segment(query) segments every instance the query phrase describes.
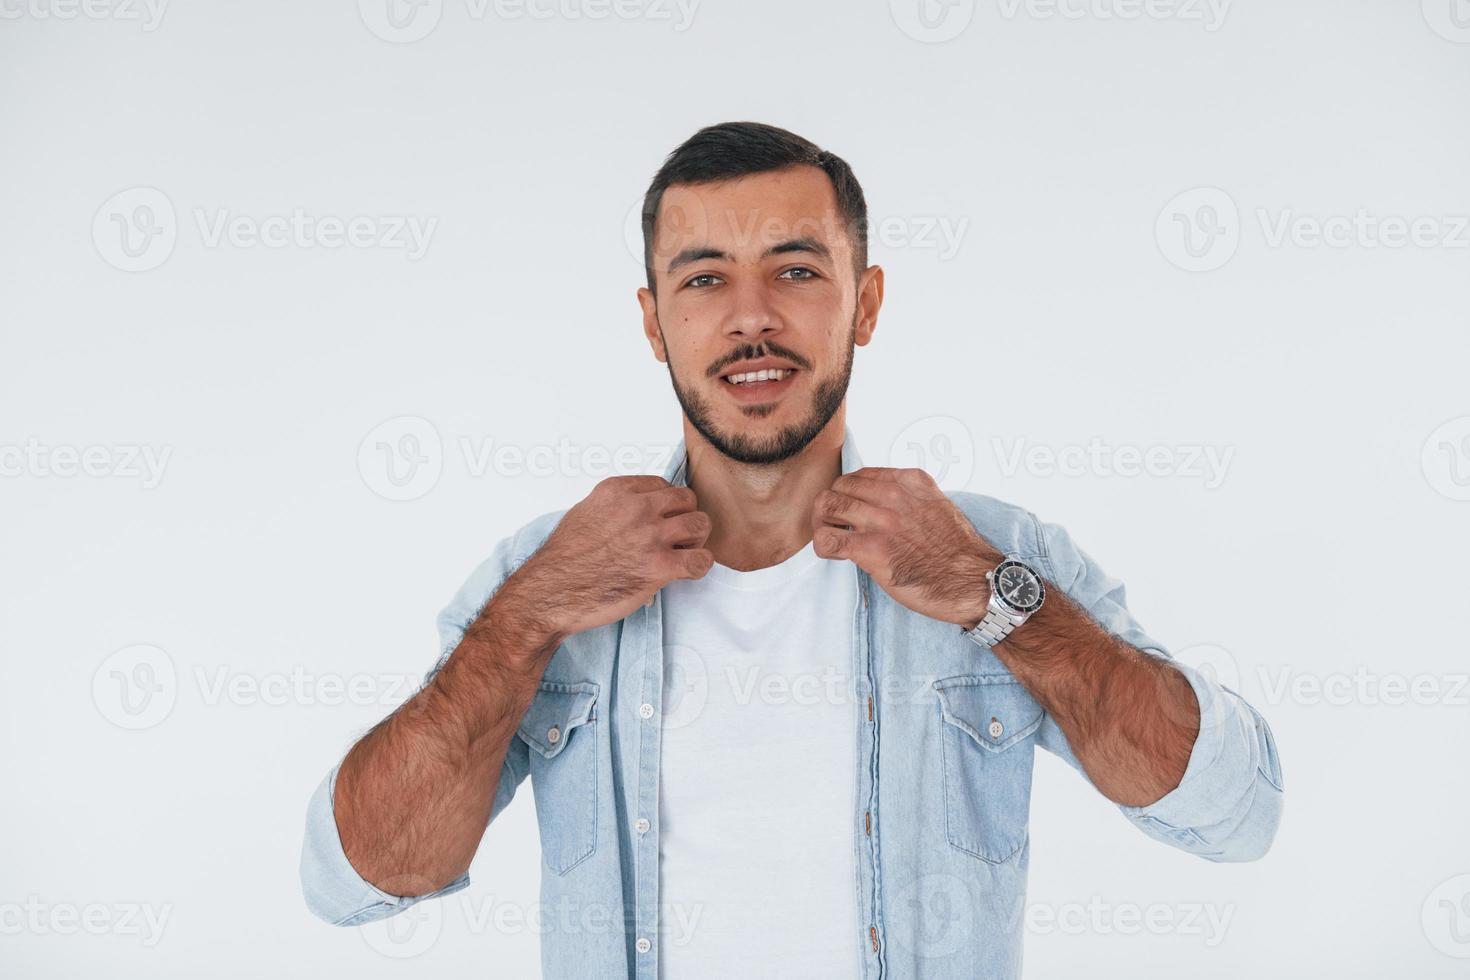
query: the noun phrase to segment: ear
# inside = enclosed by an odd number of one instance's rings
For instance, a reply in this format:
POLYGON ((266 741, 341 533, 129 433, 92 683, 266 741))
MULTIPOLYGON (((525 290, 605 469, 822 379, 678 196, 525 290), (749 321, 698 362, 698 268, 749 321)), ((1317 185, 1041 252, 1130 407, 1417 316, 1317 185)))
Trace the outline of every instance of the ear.
POLYGON ((643 329, 655 357, 659 362, 667 362, 667 354, 657 319, 657 302, 653 293, 645 287, 640 287, 637 291, 637 298, 642 311, 643 329))
POLYGON ((865 270, 859 282, 857 297, 857 315, 854 330, 854 343, 858 346, 865 346, 870 340, 876 328, 877 317, 883 300, 884 274, 880 266, 874 265, 865 270))

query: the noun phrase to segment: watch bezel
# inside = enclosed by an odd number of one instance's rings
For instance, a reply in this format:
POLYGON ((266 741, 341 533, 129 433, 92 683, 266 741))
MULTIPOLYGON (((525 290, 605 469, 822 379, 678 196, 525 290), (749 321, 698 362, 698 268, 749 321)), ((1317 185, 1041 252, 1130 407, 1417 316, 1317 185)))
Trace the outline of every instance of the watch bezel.
POLYGON ((1046 587, 1042 576, 1028 564, 1017 559, 1008 557, 995 567, 987 577, 990 583, 993 598, 1003 609, 1016 615, 1028 616, 1040 609, 1046 599, 1046 587), (1004 596, 999 589, 997 583, 1003 571, 1010 567, 1017 567, 1025 570, 1037 582, 1037 597, 1034 603, 1023 606, 1019 606, 1004 596))

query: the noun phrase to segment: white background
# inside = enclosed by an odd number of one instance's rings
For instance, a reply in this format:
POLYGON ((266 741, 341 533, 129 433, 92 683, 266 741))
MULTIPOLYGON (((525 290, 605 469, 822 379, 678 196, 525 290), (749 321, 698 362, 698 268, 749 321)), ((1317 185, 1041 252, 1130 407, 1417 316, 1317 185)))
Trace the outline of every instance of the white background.
POLYGON ((874 343, 857 354, 848 416, 867 464, 927 465, 947 483, 1018 502, 1065 527, 1115 576, 1144 626, 1179 655, 1231 679, 1274 726, 1288 801, 1275 849, 1258 864, 1216 866, 1147 840, 1053 756, 1037 764, 1028 977, 1461 977, 1470 969, 1470 748, 1465 556, 1470 545, 1470 334, 1467 323, 1470 7, 1461 0, 1196 3, 930 1, 926 28, 913 1, 841 3, 705 0, 686 16, 671 4, 501 6, 446 0, 386 16, 385 0, 72 7, 63 0, 0 1, 1 498, 0 973, 16 977, 536 976, 538 853, 528 784, 480 849, 470 891, 422 908, 415 936, 324 926, 304 909, 296 875, 306 801, 325 771, 434 661, 433 616, 499 538, 537 513, 570 505, 597 481, 580 464, 531 475, 476 455, 485 446, 628 448, 651 459, 679 437, 679 405, 640 333, 628 216, 666 152, 705 123, 750 118, 787 126, 847 158, 867 192, 888 294, 874 343), (1153 475, 1007 462, 1016 445, 1045 452, 1163 448, 1153 475), (298 210, 312 220, 366 218, 366 244, 326 247, 330 231, 268 247, 241 236, 298 210), (379 443, 412 451, 418 434, 419 481, 396 487, 379 443), (434 224, 422 255, 394 246, 393 217, 434 224), (1205 449, 1229 458, 1219 480, 1188 461, 1205 449), (1160 934, 1133 924, 1128 911, 1173 919, 1160 934), (127 456, 168 453, 160 479, 127 456), (1312 221, 1347 233, 1331 246, 1311 238, 1312 221), (65 452, 97 447, 85 473, 65 452), (1219 934, 1189 911, 1229 917, 1219 934), (367 685, 349 704, 331 683, 367 685), (1422 218, 1417 244, 1393 226, 1422 218), (214 238, 221 216, 245 231, 214 238))

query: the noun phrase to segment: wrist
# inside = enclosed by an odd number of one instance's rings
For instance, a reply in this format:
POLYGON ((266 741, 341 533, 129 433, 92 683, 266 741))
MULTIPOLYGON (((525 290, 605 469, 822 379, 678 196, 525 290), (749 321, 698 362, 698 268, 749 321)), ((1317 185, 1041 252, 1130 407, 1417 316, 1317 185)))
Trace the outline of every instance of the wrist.
POLYGON ((506 582, 492 597, 466 635, 466 639, 492 639, 499 658, 514 667, 539 673, 567 635, 560 625, 543 614, 545 607, 535 602, 533 597, 523 592, 518 582, 512 580, 506 582))
POLYGON ((995 552, 983 541, 968 564, 961 580, 965 582, 965 592, 967 597, 956 622, 967 631, 973 630, 988 613, 992 590, 986 574, 998 566, 1004 557, 995 552))
POLYGON ((987 612, 989 604, 989 589, 982 589, 983 594, 975 601, 970 603, 968 608, 961 613, 961 617, 958 621, 959 625, 967 632, 973 630, 983 619, 987 612))

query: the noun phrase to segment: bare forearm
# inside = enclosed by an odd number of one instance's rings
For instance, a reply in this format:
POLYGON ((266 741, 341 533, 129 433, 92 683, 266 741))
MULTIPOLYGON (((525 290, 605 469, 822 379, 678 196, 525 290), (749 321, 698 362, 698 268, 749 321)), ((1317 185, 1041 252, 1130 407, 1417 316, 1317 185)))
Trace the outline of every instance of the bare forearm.
POLYGON ((1199 706, 1187 677, 1163 660, 1145 654, 1103 629, 1060 589, 1049 589, 1045 604, 1021 628, 993 648, 996 654, 1057 722, 1097 790, 1118 804, 1137 806, 1152 804, 1180 784, 1199 730, 1199 706))
POLYGON ((487 826, 504 758, 559 637, 533 622, 507 584, 470 627, 455 650, 427 686, 366 735, 350 751, 338 771, 333 801, 338 830, 347 858, 362 877, 392 895, 420 895, 442 888, 467 870, 487 826))

